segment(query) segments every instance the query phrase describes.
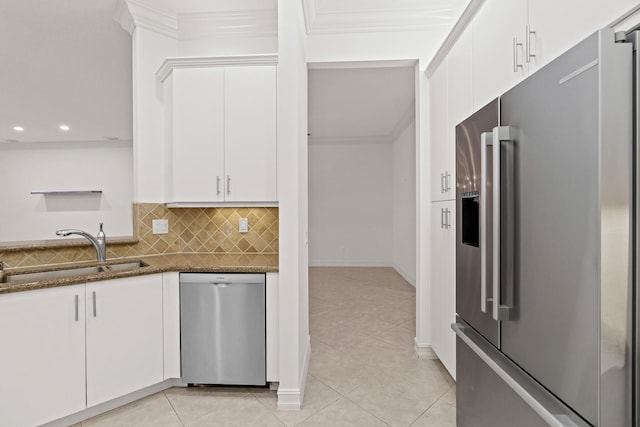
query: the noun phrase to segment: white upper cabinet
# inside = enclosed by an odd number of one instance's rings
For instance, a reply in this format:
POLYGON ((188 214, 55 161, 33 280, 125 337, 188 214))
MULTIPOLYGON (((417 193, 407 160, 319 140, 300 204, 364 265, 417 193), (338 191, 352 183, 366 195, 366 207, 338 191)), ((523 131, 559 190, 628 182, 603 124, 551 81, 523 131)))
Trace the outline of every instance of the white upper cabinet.
POLYGON ((259 201, 277 201, 276 161, 276 66, 235 66, 225 68, 225 169, 226 201, 242 202, 259 201))
POLYGON ((172 144, 168 146, 169 154, 168 158, 173 178, 169 183, 168 201, 182 202, 224 201, 222 189, 224 174, 224 144, 225 104, 224 67, 174 69, 172 77, 172 101, 167 107, 172 109, 172 114, 167 118, 173 122, 172 144))
POLYGON ((482 6, 474 18, 472 23, 473 37, 473 97, 475 109, 482 107, 497 96, 509 89, 526 76, 528 68, 525 56, 525 35, 527 24, 527 0, 487 0, 482 6))
POLYGON ((163 381, 163 292, 161 275, 147 275, 143 276, 90 283, 86 285, 86 346, 87 406, 90 407, 130 393, 163 381))
POLYGON ((529 36, 531 41, 530 45, 531 55, 530 70, 534 71, 555 58, 600 28, 604 28, 639 4, 637 0, 598 0, 586 2, 582 0, 565 0, 561 1, 549 0, 529 0, 529 27, 534 33, 529 36))
POLYGON ((445 60, 429 79, 429 112, 430 146, 431 194, 431 201, 447 200, 453 196, 449 195, 455 193, 451 184, 454 178, 453 167, 453 162, 451 156, 451 151, 448 147, 449 143, 447 136, 447 129, 448 121, 447 117, 448 109, 447 78, 447 61, 445 60))
POLYGON ((164 86, 166 175, 165 188, 165 202, 175 204, 231 202, 242 203, 273 203, 277 202, 276 66, 274 57, 235 57, 231 58, 182 58, 168 59, 157 73, 164 86))
POLYGON ((2 374, 0 389, 0 425, 16 427, 40 425, 75 412, 85 409, 85 351, 84 284, 59 288, 55 288, 0 295, 0 342, 2 346, 0 353, 0 370, 2 374))
MULTIPOLYGON (((449 123, 455 126, 468 117, 474 112, 473 94, 473 65, 472 56, 473 48, 472 31, 471 27, 468 27, 460 36, 456 43, 452 48, 448 56, 448 115, 449 123)), ((455 137, 455 131, 452 136, 455 137)))

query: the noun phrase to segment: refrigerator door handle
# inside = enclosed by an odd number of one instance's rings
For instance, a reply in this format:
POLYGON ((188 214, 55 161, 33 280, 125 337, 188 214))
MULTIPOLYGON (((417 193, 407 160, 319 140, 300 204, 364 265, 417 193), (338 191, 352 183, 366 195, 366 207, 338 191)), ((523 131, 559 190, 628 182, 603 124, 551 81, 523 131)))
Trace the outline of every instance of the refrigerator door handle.
POLYGON ((481 312, 486 313, 492 310, 492 299, 487 296, 487 229, 487 157, 488 147, 493 145, 493 132, 486 132, 481 134, 481 184, 480 188, 481 192, 479 200, 480 220, 479 234, 480 250, 480 265, 481 302, 481 312))
MULTIPOLYGON (((513 284, 513 280, 506 280, 506 277, 501 277, 501 262, 509 262, 504 256, 501 261, 501 219, 502 215, 501 206, 501 200, 502 196, 501 187, 501 152, 503 142, 513 142, 512 138, 513 130, 507 126, 494 127, 492 134, 493 144, 493 220, 493 298, 494 300, 492 317, 498 321, 509 320, 513 307, 502 304, 501 297, 502 293, 501 288, 502 281, 513 284)), ((513 236, 506 236, 510 238, 513 236)))

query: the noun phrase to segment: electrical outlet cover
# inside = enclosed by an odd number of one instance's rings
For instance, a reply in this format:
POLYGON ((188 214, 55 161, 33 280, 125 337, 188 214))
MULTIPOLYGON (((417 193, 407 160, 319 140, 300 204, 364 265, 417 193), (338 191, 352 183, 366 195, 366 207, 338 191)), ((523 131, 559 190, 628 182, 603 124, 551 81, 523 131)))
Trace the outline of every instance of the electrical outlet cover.
POLYGON ((248 219, 246 218, 240 218, 238 226, 238 231, 241 233, 247 233, 248 231, 248 219))
POLYGON ((156 219, 152 220, 152 233, 155 234, 167 234, 168 232, 168 220, 166 219, 156 219))

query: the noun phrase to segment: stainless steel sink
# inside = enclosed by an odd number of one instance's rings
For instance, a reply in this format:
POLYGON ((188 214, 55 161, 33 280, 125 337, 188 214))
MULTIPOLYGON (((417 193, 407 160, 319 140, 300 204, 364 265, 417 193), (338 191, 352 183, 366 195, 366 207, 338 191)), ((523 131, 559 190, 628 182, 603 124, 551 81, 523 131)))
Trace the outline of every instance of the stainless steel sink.
POLYGON ((107 265, 102 268, 112 272, 117 272, 134 270, 148 266, 149 265, 141 261, 132 262, 113 264, 107 265))
POLYGON ((12 272, 0 274, 0 283, 18 283, 33 282, 72 277, 87 275, 91 275, 112 272, 122 272, 135 270, 149 265, 141 261, 130 262, 111 264, 96 266, 79 267, 62 269, 55 269, 21 273, 19 272, 12 272))

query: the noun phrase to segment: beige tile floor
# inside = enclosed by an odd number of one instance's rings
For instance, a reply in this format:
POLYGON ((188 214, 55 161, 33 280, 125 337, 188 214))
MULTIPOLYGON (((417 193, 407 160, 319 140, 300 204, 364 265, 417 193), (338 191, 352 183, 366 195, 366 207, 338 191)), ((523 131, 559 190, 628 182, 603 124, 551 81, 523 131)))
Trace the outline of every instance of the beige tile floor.
POLYGON ((277 411, 276 406, 276 392, 260 388, 207 387, 203 388, 172 388, 83 422, 82 426, 335 426, 382 426, 455 427, 455 384, 438 360, 418 360, 413 353, 413 338, 415 334, 415 289, 390 268, 323 268, 310 268, 310 328, 312 347, 304 404, 301 411, 277 411))

